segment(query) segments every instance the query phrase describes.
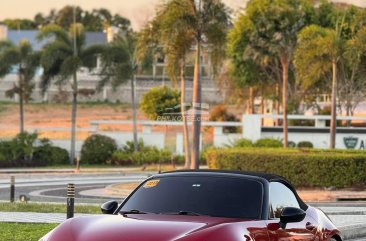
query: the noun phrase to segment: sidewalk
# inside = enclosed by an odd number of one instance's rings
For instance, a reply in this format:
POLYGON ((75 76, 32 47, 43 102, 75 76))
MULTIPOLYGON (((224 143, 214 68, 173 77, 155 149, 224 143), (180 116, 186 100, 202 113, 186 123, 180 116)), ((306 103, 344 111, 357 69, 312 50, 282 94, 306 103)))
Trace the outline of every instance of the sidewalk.
MULTIPOLYGON (((340 229, 345 240, 349 240, 359 238, 358 240, 366 240, 366 238, 361 238, 366 236, 366 215, 364 215, 366 211, 366 207, 323 207, 318 207, 327 213, 336 226, 340 229)), ((66 214, 58 213, 45 213, 23 212, 0 212, 0 222, 8 222, 31 223, 60 223, 66 220, 66 214)), ((76 214, 75 217, 90 215, 91 214, 76 214)))

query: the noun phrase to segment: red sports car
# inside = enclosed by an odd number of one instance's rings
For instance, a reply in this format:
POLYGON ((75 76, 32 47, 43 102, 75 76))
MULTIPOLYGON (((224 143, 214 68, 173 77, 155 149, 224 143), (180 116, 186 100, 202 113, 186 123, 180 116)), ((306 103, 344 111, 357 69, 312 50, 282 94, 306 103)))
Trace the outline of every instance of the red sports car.
POLYGON ((300 199, 295 190, 284 178, 274 175, 258 173, 249 173, 229 171, 181 171, 159 174, 151 177, 145 181, 127 198, 119 205, 115 200, 102 205, 103 213, 112 215, 98 215, 81 217, 67 220, 45 236, 39 241, 342 241, 340 232, 323 212, 306 204, 300 199))

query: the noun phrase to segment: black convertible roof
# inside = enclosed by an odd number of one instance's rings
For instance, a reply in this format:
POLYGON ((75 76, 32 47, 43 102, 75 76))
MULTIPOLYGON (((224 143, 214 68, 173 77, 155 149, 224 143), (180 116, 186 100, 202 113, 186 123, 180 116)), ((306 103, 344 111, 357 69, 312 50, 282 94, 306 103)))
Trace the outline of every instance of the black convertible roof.
POLYGON ((233 174, 246 176, 253 177, 261 178, 269 182, 277 181, 282 183, 284 184, 293 191, 300 205, 300 206, 303 210, 307 210, 307 206, 302 200, 299 196, 295 189, 289 181, 283 177, 279 176, 280 175, 271 174, 260 172, 236 171, 238 170, 219 170, 203 169, 201 170, 182 170, 167 172, 162 173, 157 175, 157 176, 167 174, 172 174, 176 175, 183 174, 197 174, 201 173, 210 174, 216 175, 214 174, 229 174, 227 175, 233 174))
POLYGON ((279 180, 286 182, 290 184, 288 180, 278 175, 260 172, 237 171, 235 170, 215 170, 207 169, 203 169, 201 170, 182 170, 166 172, 162 173, 163 174, 168 174, 172 173, 176 174, 183 173, 209 173, 216 174, 214 173, 223 174, 235 174, 249 176, 259 177, 264 179, 268 181, 272 181, 279 180))

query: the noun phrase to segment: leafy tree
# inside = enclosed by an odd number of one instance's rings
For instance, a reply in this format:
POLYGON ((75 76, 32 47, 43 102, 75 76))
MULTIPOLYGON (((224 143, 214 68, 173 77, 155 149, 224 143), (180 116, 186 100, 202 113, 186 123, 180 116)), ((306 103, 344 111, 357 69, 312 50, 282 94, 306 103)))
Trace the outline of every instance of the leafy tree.
POLYGON ((252 29, 251 33, 247 41, 248 42, 246 50, 250 51, 251 59, 254 60, 256 55, 263 56, 273 56, 275 63, 279 63, 281 67, 282 81, 282 99, 283 121, 283 143, 286 148, 288 140, 287 127, 287 89, 289 76, 289 72, 293 56, 297 42, 297 34, 306 23, 307 21, 311 21, 311 17, 313 13, 310 6, 307 2, 300 0, 253 0, 248 5, 245 11, 252 29))
POLYGON ((185 114, 180 112, 180 103, 179 99, 180 93, 176 90, 171 89, 166 86, 158 88, 157 87, 153 88, 144 94, 141 101, 140 105, 140 109, 146 114, 149 119, 154 120, 158 120, 160 117, 165 120, 172 120, 180 117, 185 114))
POLYGON ((43 90, 47 89, 53 80, 57 84, 66 84, 69 79, 72 78, 72 82, 70 82, 72 91, 72 113, 71 148, 70 155, 72 163, 75 158, 75 146, 76 124, 77 107, 78 85, 77 73, 80 68, 84 66, 91 68, 95 65, 94 61, 96 56, 104 51, 105 47, 100 45, 95 45, 86 47, 85 42, 85 33, 82 24, 75 24, 70 27, 69 32, 59 26, 55 25, 49 25, 42 28, 38 36, 39 40, 52 37, 54 39, 44 46, 41 58, 41 63, 44 70, 41 83, 43 90))
POLYGON ((193 116, 194 120, 193 125, 193 143, 191 168, 196 170, 199 166, 200 151, 199 148, 200 144, 201 120, 200 112, 201 100, 201 72, 200 67, 202 46, 210 48, 211 60, 215 72, 225 53, 226 34, 230 21, 229 12, 226 6, 219 0, 170 0, 160 6, 160 8, 154 21, 158 25, 159 38, 162 42, 166 51, 168 62, 172 66, 175 64, 180 67, 180 71, 176 68, 170 68, 170 73, 181 73, 182 78, 184 75, 184 71, 182 72, 185 54, 190 51, 192 45, 195 45, 195 56, 193 88, 193 106, 194 104, 193 116))
POLYGON ((35 24, 32 20, 26 19, 6 19, 1 23, 5 25, 10 29, 13 30, 27 30, 36 29, 36 25, 35 24))
POLYGON ((351 7, 344 10, 337 10, 338 20, 333 28, 326 28, 316 25, 312 25, 304 29, 299 36, 299 46, 296 51, 295 62, 298 78, 304 90, 323 83, 332 79, 332 96, 331 119, 330 149, 335 147, 337 104, 336 102, 338 93, 340 101, 345 103, 347 115, 353 114, 353 110, 364 96, 365 84, 365 78, 366 50, 365 46, 366 42, 366 28, 363 26, 366 21, 366 11, 351 7))
POLYGON ((136 107, 135 92, 136 76, 138 68, 138 64, 136 60, 135 39, 134 35, 131 33, 126 34, 128 35, 122 36, 117 36, 115 40, 105 49, 101 56, 102 58, 102 68, 100 74, 102 78, 99 84, 99 89, 107 84, 111 84, 113 88, 116 88, 129 80, 131 81, 131 96, 132 100, 133 120, 133 133, 134 145, 135 151, 138 151, 137 123, 137 112, 136 107))
POLYGON ((312 25, 303 29, 299 35, 299 45, 295 55, 295 64, 297 71, 298 78, 302 83, 304 87, 309 86, 326 75, 327 74, 332 73, 332 96, 330 138, 330 148, 335 148, 336 122, 336 108, 337 88, 338 66, 344 52, 344 46, 345 42, 341 35, 341 31, 339 29, 335 30, 320 27, 316 25, 312 25))
POLYGON ((19 96, 19 104, 20 126, 20 133, 24 133, 24 102, 28 102, 30 100, 34 85, 32 81, 36 73, 36 71, 39 66, 40 56, 40 52, 33 51, 31 44, 27 40, 23 40, 16 47, 13 43, 6 41, 0 41, 0 78, 10 73, 13 67, 17 68, 18 79, 16 84, 14 84, 14 87, 6 92, 7 96, 12 98, 15 94, 19 96))

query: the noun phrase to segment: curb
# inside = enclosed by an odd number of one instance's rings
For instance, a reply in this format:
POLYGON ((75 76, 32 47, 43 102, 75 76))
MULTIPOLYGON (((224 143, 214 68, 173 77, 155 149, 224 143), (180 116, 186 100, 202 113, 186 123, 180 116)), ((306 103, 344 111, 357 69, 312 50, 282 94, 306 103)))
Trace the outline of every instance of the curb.
POLYGON ((343 241, 345 241, 360 238, 365 238, 366 236, 366 224, 361 224, 357 225, 354 225, 343 227, 340 228, 341 234, 343 238, 343 241))

